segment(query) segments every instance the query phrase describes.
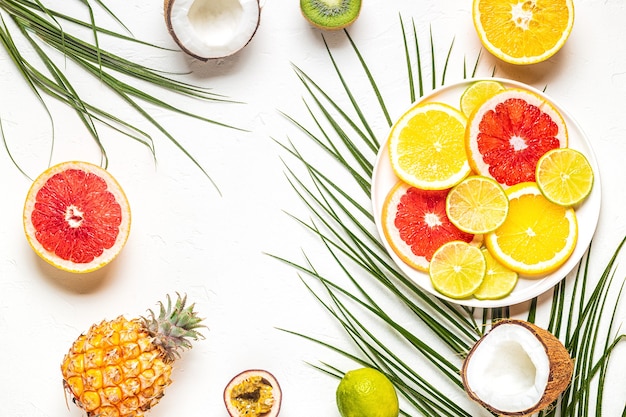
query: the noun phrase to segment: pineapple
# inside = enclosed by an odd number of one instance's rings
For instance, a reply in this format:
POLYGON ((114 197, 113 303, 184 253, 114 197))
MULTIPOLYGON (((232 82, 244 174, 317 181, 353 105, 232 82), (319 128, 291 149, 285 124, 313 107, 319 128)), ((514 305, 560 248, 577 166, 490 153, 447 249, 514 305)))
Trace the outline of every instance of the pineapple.
POLYGON ((204 325, 193 310, 194 306, 185 307, 186 297, 178 296, 173 307, 169 294, 167 300, 167 308, 161 303, 158 317, 149 309, 149 317, 142 317, 129 320, 121 316, 113 320, 92 325, 88 332, 79 336, 65 356, 61 366, 64 385, 77 405, 86 411, 88 417, 142 417, 146 411, 158 403, 170 381, 173 361, 180 356, 180 350, 191 348, 190 339, 197 340, 203 336, 196 330, 204 325))

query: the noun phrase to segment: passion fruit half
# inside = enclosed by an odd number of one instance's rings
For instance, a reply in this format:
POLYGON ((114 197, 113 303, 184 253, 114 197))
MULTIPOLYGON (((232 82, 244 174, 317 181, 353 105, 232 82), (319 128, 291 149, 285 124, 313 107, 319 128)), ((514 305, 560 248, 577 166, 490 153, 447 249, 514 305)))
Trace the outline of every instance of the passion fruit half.
POLYGON ((258 369, 244 371, 235 376, 231 380, 226 386, 224 392, 224 400, 227 411, 231 417, 239 417, 243 416, 252 417, 274 417, 278 416, 280 409, 282 396, 281 389, 277 380, 270 372, 258 369))

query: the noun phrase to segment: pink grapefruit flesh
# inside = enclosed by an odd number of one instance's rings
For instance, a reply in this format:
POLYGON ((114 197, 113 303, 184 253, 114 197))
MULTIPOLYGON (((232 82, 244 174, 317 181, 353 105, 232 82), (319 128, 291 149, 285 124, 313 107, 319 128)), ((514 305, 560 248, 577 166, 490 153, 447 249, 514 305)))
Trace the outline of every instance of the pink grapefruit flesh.
POLYGON ((125 244, 130 230, 130 210, 127 199, 117 181, 105 170, 98 166, 83 162, 65 162, 50 168, 40 175, 33 183, 28 193, 24 209, 24 226, 27 239, 34 251, 47 262, 60 269, 72 272, 88 272, 101 268, 115 258, 125 244))

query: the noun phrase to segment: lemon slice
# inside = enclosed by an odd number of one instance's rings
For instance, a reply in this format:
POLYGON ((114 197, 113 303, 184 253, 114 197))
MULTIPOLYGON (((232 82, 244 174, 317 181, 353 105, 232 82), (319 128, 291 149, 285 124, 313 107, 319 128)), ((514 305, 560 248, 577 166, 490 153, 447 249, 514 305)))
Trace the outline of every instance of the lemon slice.
POLYGON ((391 165, 396 175, 409 185, 425 190, 438 190, 449 189, 470 174, 470 167, 465 149, 465 136, 466 118, 460 111, 446 104, 434 102, 415 105, 399 118, 391 130, 388 143, 391 165))
POLYGON ((550 151, 543 155, 538 162, 536 172, 536 181, 541 191, 548 200, 557 204, 565 206, 572 206, 577 204, 584 200, 590 193, 593 186, 594 176, 592 168, 588 160, 582 153, 570 148, 562 148, 550 151))
POLYGON ((551 272, 559 268, 570 256, 575 248, 578 236, 578 228, 576 215, 573 209, 555 204, 546 199, 534 182, 527 182, 518 184, 507 189, 507 194, 509 198, 509 210, 506 221, 499 228, 485 236, 485 244, 489 251, 499 262, 522 275, 537 276, 551 272))
POLYGON ((452 241, 443 245, 434 253, 429 266, 429 274, 433 287, 442 294, 451 298, 458 299, 469 297, 479 288, 485 276, 486 270, 486 261, 481 249, 477 247, 462 241, 452 241))
POLYGON ((487 100, 499 92, 504 91, 505 89, 504 85, 497 81, 489 80, 481 80, 483 81, 478 81, 471 84, 465 89, 460 98, 460 106, 461 110, 465 116, 469 117, 472 112, 479 106, 487 100))
POLYGON ((446 212, 449 219, 456 227, 465 232, 475 234, 485 234, 498 228, 506 220, 509 204, 508 198, 502 186, 493 179, 482 176, 469 176, 449 191, 446 200, 446 212))
POLYGON ((564 45, 572 30, 574 19, 574 8, 572 0, 473 0, 472 14, 475 28, 480 39, 485 48, 498 58, 513 64, 531 64, 541 62, 552 56, 564 45))
POLYGON ((483 300, 492 300, 504 298, 510 294, 518 283, 518 274, 498 262, 485 247, 482 251, 486 261, 487 268, 485 276, 480 286, 473 294, 475 298, 483 300))

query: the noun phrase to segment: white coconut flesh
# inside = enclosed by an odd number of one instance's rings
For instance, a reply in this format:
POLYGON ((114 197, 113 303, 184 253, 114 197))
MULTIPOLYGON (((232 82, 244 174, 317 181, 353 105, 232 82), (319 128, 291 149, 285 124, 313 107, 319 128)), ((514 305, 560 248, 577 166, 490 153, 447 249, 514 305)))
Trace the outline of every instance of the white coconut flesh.
POLYGON ((256 32, 260 18, 260 8, 258 0, 166 0, 165 5, 166 21, 171 34, 182 49, 191 55, 200 59, 209 59, 230 56, 247 45, 256 32))
POLYGON ((550 361, 545 347, 538 338, 525 327, 517 325, 504 325, 493 328, 474 351, 466 368, 466 384, 479 399, 493 408, 507 412, 519 412, 530 409, 539 403, 542 398, 547 387, 550 370, 550 361))

